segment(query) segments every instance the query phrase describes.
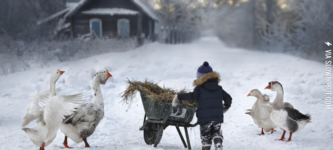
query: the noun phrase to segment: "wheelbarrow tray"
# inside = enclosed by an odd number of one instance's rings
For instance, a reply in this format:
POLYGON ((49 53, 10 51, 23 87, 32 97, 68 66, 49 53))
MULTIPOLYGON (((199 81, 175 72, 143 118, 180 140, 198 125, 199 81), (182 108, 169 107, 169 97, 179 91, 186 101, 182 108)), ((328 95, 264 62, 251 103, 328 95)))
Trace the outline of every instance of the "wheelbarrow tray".
POLYGON ((193 106, 179 105, 175 107, 172 107, 171 103, 166 102, 152 99, 150 96, 143 92, 140 92, 141 97, 145 112, 146 115, 149 120, 163 121, 160 123, 165 123, 166 121, 170 122, 180 122, 185 124, 189 124, 192 120, 194 116, 196 108, 196 106, 193 106))

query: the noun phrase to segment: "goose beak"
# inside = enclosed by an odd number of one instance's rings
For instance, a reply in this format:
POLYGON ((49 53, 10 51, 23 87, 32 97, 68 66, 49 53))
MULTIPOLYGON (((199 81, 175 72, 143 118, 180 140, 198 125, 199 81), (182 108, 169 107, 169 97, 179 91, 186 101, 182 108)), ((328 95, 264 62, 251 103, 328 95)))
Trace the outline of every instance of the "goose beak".
POLYGON ((271 85, 270 84, 264 89, 271 89, 271 85))
POLYGON ((113 76, 108 72, 108 69, 107 71, 107 78, 106 79, 110 78, 111 77, 113 76))
POLYGON ((252 96, 250 92, 247 96, 252 96))
POLYGON ((58 70, 60 73, 61 76, 64 72, 65 74, 65 71, 58 70))

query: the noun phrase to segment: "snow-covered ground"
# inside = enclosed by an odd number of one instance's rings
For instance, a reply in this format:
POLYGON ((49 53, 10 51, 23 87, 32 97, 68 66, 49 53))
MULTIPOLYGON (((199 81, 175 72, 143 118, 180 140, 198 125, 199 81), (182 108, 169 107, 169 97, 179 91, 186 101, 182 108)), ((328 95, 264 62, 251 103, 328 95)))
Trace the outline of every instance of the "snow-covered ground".
MULTIPOLYGON (((100 69, 107 68, 113 76, 102 88, 105 105, 105 115, 95 132, 88 140, 91 146, 99 146, 91 149, 122 150, 180 150, 184 148, 174 127, 169 127, 165 130, 160 144, 155 148, 144 143, 142 131, 138 131, 144 116, 144 112, 141 100, 138 93, 132 106, 128 109, 128 105, 121 102, 121 93, 127 87, 125 79, 150 79, 154 81, 159 81, 159 85, 180 89, 185 86, 192 88, 192 83, 195 78, 197 69, 204 61, 208 61, 214 70, 220 73, 222 80, 219 84, 234 98, 231 108, 225 115, 222 127, 224 138, 224 149, 230 150, 241 149, 255 150, 274 149, 290 149, 323 150, 333 149, 333 119, 331 110, 325 110, 324 97, 324 64, 282 54, 258 52, 225 47, 217 38, 202 38, 194 43, 182 45, 164 45, 156 43, 145 45, 132 51, 117 53, 109 53, 95 56, 77 61, 55 64, 47 68, 34 68, 24 72, 20 72, 0 77, 0 149, 12 150, 39 149, 29 139, 21 128, 22 119, 25 114, 31 96, 37 90, 48 89, 50 73, 57 69, 66 71, 56 85, 62 88, 62 94, 72 94, 91 90, 92 75, 100 69), (291 142, 273 141, 282 135, 282 130, 278 128, 276 133, 259 136, 260 130, 249 116, 244 113, 246 109, 251 108, 256 98, 247 96, 251 89, 257 88, 263 93, 267 93, 273 101, 275 93, 264 89, 270 81, 274 80, 280 81, 284 87, 285 95, 285 100, 291 103, 303 113, 308 113, 312 115, 312 121, 301 132, 294 134, 291 142)), ((189 129, 190 138, 193 149, 201 149, 199 126, 189 129)), ((63 141, 64 135, 59 131, 56 139, 46 149, 63 149, 63 141)), ((79 149, 83 149, 84 143, 77 144, 69 139, 69 145, 79 149)), ((196 122, 196 117, 192 122, 196 122)))

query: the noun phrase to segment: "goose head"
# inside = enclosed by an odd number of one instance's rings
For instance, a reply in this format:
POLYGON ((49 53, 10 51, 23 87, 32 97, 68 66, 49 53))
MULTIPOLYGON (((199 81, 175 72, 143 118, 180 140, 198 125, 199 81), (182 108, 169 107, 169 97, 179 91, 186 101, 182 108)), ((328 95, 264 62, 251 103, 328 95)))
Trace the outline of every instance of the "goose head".
POLYGON ((62 71, 58 69, 56 71, 51 74, 50 82, 52 83, 56 83, 60 77, 65 71, 62 71))
POLYGON ((277 81, 273 81, 269 82, 267 87, 264 89, 269 89, 273 91, 276 91, 278 93, 283 94, 283 88, 281 83, 277 81))
POLYGON ((108 72, 108 70, 106 69, 104 69, 96 73, 94 79, 95 77, 95 79, 99 84, 103 84, 104 85, 109 78, 113 76, 108 72))
POLYGON ((257 98, 264 99, 265 99, 262 94, 258 89, 255 89, 251 90, 249 94, 246 96, 253 96, 257 98))

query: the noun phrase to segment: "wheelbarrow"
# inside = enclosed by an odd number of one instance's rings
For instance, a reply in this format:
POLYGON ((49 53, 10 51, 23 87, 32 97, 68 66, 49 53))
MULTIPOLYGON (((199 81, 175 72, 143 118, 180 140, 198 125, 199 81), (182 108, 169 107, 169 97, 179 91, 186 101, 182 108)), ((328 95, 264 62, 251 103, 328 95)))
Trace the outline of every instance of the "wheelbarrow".
POLYGON ((169 103, 157 100, 154 100, 145 93, 140 91, 141 98, 144 106, 145 114, 143 122, 143 126, 139 130, 143 131, 144 140, 146 144, 150 145, 154 144, 154 148, 158 145, 161 139, 163 134, 163 130, 170 126, 175 126, 176 129, 185 148, 191 150, 191 146, 187 127, 194 127, 198 124, 189 124, 192 120, 196 110, 196 106, 188 106, 180 104, 178 106, 174 107, 169 103), (184 127, 186 137, 187 145, 182 134, 179 127, 184 127))

